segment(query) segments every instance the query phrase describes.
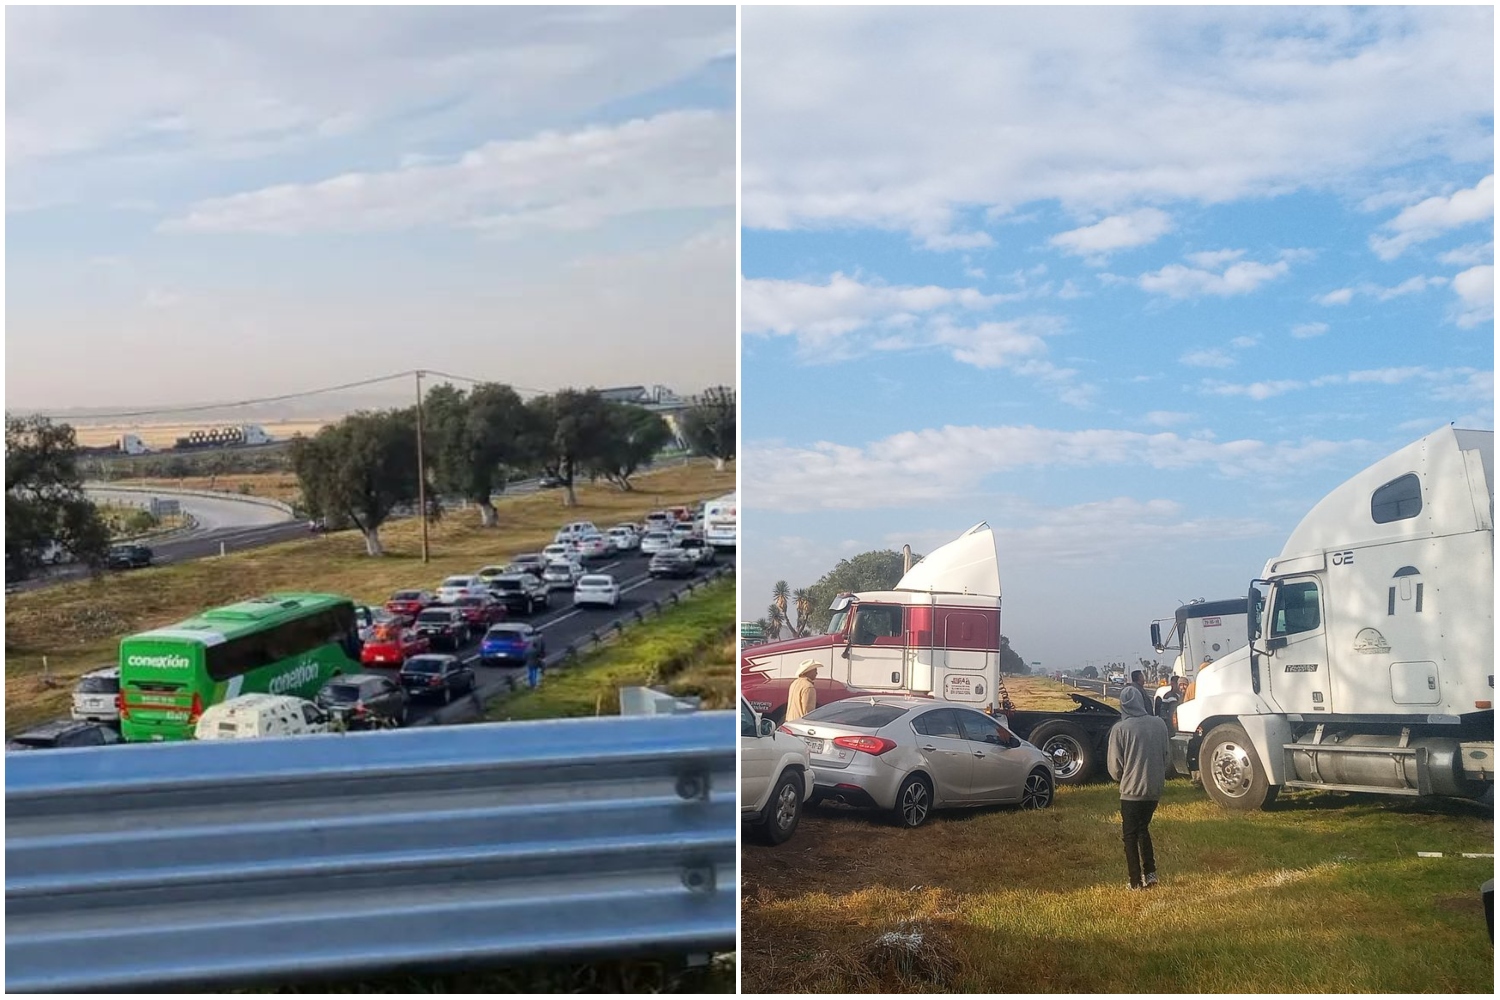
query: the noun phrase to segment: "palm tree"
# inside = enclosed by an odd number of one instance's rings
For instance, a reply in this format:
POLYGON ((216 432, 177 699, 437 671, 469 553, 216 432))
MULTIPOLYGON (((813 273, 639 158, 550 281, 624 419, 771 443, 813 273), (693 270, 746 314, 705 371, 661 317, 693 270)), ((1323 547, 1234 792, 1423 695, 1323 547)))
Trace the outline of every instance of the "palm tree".
POLYGON ((792 594, 796 613, 796 625, 793 630, 797 637, 805 636, 808 630, 811 608, 809 591, 805 588, 800 588, 792 594))
POLYGON ((780 608, 776 603, 772 603, 767 610, 767 618, 770 628, 767 634, 774 639, 782 639, 782 631, 785 621, 780 608))
POLYGON ((778 609, 782 621, 787 621, 787 613, 790 594, 790 588, 785 580, 776 581, 773 590, 773 602, 778 609))

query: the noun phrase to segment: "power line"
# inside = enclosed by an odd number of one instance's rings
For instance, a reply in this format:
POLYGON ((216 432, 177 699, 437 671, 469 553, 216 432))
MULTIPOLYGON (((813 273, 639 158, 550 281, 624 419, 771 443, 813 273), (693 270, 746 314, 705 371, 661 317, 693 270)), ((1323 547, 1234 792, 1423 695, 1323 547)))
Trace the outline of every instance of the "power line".
MULTIPOLYGON (((491 384, 497 384, 494 379, 478 379, 430 369, 423 369, 424 374, 456 381, 466 382, 474 385, 491 384)), ((510 385, 517 393, 536 395, 547 395, 547 390, 528 387, 510 385)))
MULTIPOLYGON (((415 371, 409 370, 399 373, 328 387, 274 396, 232 402, 109 413, 72 414, 74 419, 115 419, 174 414, 202 412, 286 401, 387 382, 411 376, 415 371)), ((42 413, 37 415, 53 419, 64 419, 64 415, 42 413)))

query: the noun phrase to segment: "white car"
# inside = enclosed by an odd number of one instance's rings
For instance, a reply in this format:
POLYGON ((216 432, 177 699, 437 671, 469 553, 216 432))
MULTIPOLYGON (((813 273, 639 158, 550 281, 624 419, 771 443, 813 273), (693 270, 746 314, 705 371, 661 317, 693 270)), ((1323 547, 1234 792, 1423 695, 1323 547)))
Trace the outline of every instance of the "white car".
POLYGON ((582 536, 589 534, 598 534, 599 530, 591 521, 581 521, 566 524, 555 534, 554 542, 561 542, 573 541, 582 536))
POLYGON ((73 719, 81 721, 110 722, 118 720, 119 666, 113 665, 93 670, 81 676, 73 690, 71 713, 73 719))
POLYGON ((574 606, 596 606, 617 607, 620 597, 620 587, 612 576, 600 574, 582 576, 578 581, 574 593, 574 606))
POLYGON ((565 561, 574 559, 577 555, 577 547, 570 542, 559 542, 546 546, 542 551, 542 555, 547 563, 560 560, 565 561))
POLYGON ((607 543, 603 535, 595 534, 581 536, 577 539, 578 555, 584 559, 590 559, 603 558, 610 554, 607 543))
POLYGON ((644 527, 646 532, 659 531, 669 531, 676 520, 672 515, 664 511, 655 511, 647 516, 644 527))
POLYGON ((678 541, 693 536, 696 532, 693 523, 689 521, 678 522, 671 527, 670 533, 673 540, 678 541))
POLYGON ((741 786, 740 791, 741 817, 762 840, 774 846, 785 842, 794 834, 802 813, 804 803, 812 796, 814 783, 808 746, 803 740, 778 730, 774 721, 756 714, 742 696, 740 702, 740 743, 741 786))
POLYGON ((454 604, 460 597, 479 596, 487 593, 487 582, 476 575, 462 575, 446 578, 439 587, 436 592, 439 602, 446 604, 454 604))
POLYGON ((639 545, 639 540, 632 530, 623 526, 612 527, 606 534, 609 538, 613 540, 620 551, 629 551, 634 549, 639 545))
POLYGON ((564 590, 573 589, 583 575, 583 568, 576 560, 555 560, 548 563, 542 575, 542 580, 547 586, 549 590, 564 590))
POLYGON ((672 547, 672 538, 666 531, 648 531, 642 538, 640 544, 640 552, 644 555, 651 555, 672 547))

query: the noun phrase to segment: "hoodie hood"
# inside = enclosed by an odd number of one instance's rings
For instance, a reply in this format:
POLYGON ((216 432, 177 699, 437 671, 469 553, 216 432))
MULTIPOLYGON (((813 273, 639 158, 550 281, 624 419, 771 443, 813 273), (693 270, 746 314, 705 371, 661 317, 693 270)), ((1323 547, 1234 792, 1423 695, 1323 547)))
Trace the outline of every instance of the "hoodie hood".
POLYGON ((1146 707, 1145 696, 1135 685, 1126 685, 1121 692, 1120 699, 1122 716, 1126 718, 1143 717, 1149 714, 1146 707))

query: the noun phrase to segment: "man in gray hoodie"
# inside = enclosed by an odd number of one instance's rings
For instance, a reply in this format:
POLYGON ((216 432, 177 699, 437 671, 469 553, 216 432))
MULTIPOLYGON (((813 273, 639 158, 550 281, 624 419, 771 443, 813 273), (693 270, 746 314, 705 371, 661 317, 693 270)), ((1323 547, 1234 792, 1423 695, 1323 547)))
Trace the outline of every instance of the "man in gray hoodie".
POLYGON ((1110 731, 1107 763, 1110 776, 1120 783, 1122 832, 1131 890, 1153 888, 1157 883, 1156 864, 1149 826, 1164 787, 1166 772, 1170 762, 1170 736, 1167 724, 1148 710, 1144 693, 1133 685, 1126 685, 1120 695, 1122 719, 1110 731))

